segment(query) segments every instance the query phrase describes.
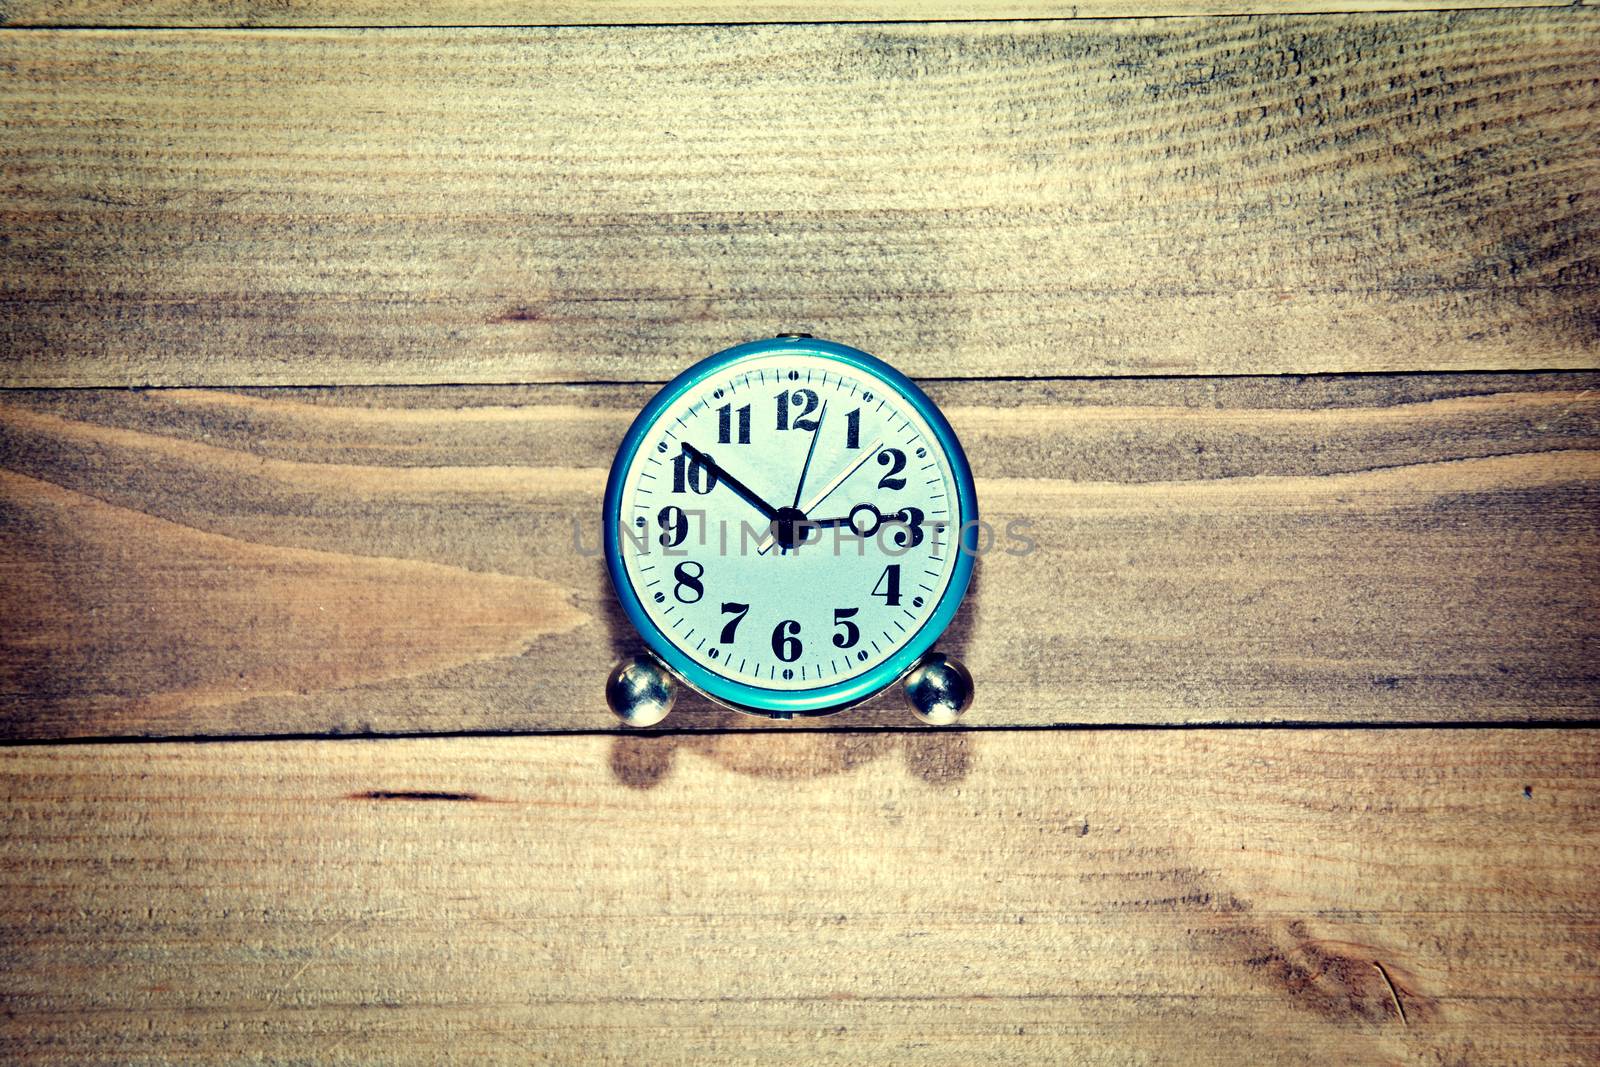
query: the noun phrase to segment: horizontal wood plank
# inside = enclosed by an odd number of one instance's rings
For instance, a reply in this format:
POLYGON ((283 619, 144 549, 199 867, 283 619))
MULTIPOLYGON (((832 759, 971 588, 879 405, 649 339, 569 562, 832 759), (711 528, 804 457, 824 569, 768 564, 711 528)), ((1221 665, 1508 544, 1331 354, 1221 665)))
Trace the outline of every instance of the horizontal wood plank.
POLYGON ((609 25, 790 22, 1061 19, 1195 15, 1224 15, 1574 6, 1575 0, 1077 0, 980 0, 964 3, 942 0, 703 0, 667 4, 656 0, 542 0, 532 3, 509 0, 399 0, 390 4, 365 0, 167 0, 0 0, 0 26, 288 27, 299 26, 362 26, 609 25))
POLYGON ((1590 1064, 1600 1057, 1599 739, 1594 731, 1402 731, 767 734, 683 738, 560 738, 23 748, 0 752, 0 954, 7 985, 1 1032, 9 1062, 82 1065, 156 1062, 721 1064, 762 1062, 951 1064, 1074 1062, 1590 1064))
POLYGON ((694 357, 753 336, 798 329, 894 354, 916 375, 943 376, 1565 368, 1600 366, 1600 269, 1595 258, 1600 181, 1600 14, 1577 9, 1230 19, 903 25, 233 32, 0 31, 0 385, 219 385, 664 379, 694 357))
MULTIPOLYGON (((968 449, 995 546, 979 561, 968 602, 941 646, 967 662, 979 683, 972 723, 1457 722, 1593 718, 1599 708, 1600 378, 1590 374, 927 383, 968 449)), ((0 727, 8 737, 609 729, 600 687, 611 662, 641 646, 617 608, 598 551, 601 488, 617 444, 651 387, 576 386, 220 391, 22 391, 0 398, 0 727)), ((761 724, 686 697, 667 725, 697 730, 761 724)), ((848 722, 909 725, 897 697, 886 697, 848 722)))

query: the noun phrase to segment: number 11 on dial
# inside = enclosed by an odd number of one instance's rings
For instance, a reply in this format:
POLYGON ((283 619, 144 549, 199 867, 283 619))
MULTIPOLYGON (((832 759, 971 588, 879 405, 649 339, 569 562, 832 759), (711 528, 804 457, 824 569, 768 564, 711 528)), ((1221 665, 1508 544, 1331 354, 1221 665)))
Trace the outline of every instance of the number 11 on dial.
POLYGON ((872 355, 835 343, 788 335, 732 348, 697 363, 664 387, 636 418, 618 450, 604 497, 604 554, 619 601, 649 652, 618 665, 606 689, 614 710, 631 724, 646 725, 664 717, 679 679, 714 700, 741 711, 783 718, 843 711, 905 678, 913 708, 928 722, 952 722, 971 701, 971 679, 958 663, 928 652, 953 619, 971 578, 978 513, 971 471, 955 434, 934 403, 909 379, 872 355))

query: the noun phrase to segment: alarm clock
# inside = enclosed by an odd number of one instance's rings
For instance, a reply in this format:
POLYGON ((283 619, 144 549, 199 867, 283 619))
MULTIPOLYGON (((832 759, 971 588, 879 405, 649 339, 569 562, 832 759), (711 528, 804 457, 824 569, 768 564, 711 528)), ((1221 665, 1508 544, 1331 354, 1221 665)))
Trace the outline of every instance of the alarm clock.
POLYGON ((663 387, 631 423, 612 464, 603 503, 603 554, 622 609, 649 651, 616 664, 605 686, 609 706, 629 726, 654 726, 670 711, 680 682, 729 709, 781 719, 837 713, 900 683, 915 714, 932 725, 952 723, 971 704, 973 680, 959 662, 930 651, 951 623, 967 590, 977 549, 977 502, 971 470, 956 435, 936 405, 910 379, 866 351, 800 334, 788 334, 727 349, 694 364, 663 387))

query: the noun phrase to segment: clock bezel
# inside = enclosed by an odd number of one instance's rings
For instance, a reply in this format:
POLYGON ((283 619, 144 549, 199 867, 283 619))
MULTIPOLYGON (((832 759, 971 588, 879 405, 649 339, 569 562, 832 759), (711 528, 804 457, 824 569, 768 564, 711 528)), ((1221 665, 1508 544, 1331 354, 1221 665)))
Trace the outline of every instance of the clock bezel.
POLYGON ((652 653, 686 684, 716 702, 742 712, 777 717, 829 715, 865 701, 901 679, 950 627, 970 583, 977 542, 977 500, 969 463, 957 437, 940 410, 913 381, 884 361, 851 346, 809 337, 787 336, 744 343, 703 358, 668 382, 637 415, 620 444, 608 478, 603 505, 603 545, 609 577, 625 614, 652 653), (663 411, 692 388, 748 359, 786 353, 832 359, 878 377, 898 392, 927 424, 947 456, 955 486, 960 545, 950 579, 929 617, 899 650, 859 675, 826 686, 796 690, 766 689, 716 674, 678 648, 648 614, 629 580, 621 551, 621 498, 626 476, 645 437, 663 411))

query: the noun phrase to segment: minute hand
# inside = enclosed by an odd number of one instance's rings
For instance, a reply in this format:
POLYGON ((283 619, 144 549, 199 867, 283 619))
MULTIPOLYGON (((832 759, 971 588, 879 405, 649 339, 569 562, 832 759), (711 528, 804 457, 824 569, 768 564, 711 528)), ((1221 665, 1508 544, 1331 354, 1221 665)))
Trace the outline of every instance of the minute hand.
MULTIPOLYGON (((808 514, 819 505, 863 465, 876 454, 883 441, 879 438, 866 448, 859 457, 832 478, 807 501, 799 508, 803 513, 808 514)), ((770 533, 757 546, 757 554, 764 554, 776 538, 770 533)))
POLYGON ((682 449, 692 460, 711 471, 714 477, 748 502, 770 520, 776 520, 777 510, 742 482, 735 478, 708 456, 687 442, 682 442, 682 449))

